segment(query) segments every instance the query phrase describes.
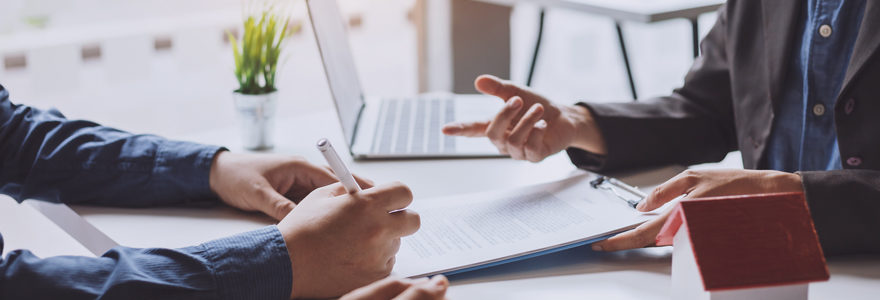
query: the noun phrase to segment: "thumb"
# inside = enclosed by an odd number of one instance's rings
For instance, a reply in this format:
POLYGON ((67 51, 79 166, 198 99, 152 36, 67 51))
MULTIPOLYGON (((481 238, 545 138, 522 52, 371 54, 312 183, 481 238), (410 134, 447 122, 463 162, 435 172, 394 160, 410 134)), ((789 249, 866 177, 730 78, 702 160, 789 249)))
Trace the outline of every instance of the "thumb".
POLYGON ((411 286, 410 280, 398 279, 391 277, 386 278, 355 290, 343 296, 340 300, 351 300, 382 299, 390 299, 396 295, 398 295, 411 286))
POLYGON ((443 300, 449 284, 448 280, 442 275, 436 275, 428 281, 421 282, 409 288, 393 299, 396 300, 443 300))
POLYGON ((262 212, 271 217, 277 220, 281 220, 294 209, 296 205, 294 202, 288 199, 271 188, 266 188, 263 192, 264 198, 258 208, 262 212))
POLYGON ((658 208, 681 195, 690 193, 694 188, 697 183, 691 172, 686 171, 677 175, 671 179, 657 187, 642 201, 637 205, 637 210, 644 212, 651 211, 658 208))
POLYGON ((313 201, 308 199, 314 198, 325 199, 339 196, 349 194, 344 187, 339 181, 316 189, 310 192, 300 203, 301 204, 307 201, 313 201))
POLYGON ((519 87, 507 81, 492 75, 480 75, 475 81, 475 88, 482 93, 499 97, 503 100, 506 101, 514 96, 520 95, 522 91, 519 87))

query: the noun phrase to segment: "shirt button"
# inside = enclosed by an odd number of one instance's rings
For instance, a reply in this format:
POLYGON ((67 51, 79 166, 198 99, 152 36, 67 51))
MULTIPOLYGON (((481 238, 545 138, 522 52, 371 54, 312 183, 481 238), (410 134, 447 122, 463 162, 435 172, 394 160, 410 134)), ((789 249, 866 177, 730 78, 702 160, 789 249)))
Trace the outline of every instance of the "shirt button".
POLYGON ((844 111, 846 115, 850 115, 854 110, 855 106, 855 99, 851 98, 850 98, 845 102, 844 111))
POLYGON ((821 37, 828 38, 832 33, 832 28, 830 25, 824 24, 819 27, 819 33, 821 37))
POLYGON ((821 104, 815 104, 812 109, 813 114, 816 116, 820 116, 824 115, 825 111, 826 110, 824 105, 820 103, 821 104))
POLYGON ((857 156, 852 156, 854 157, 849 157, 846 161, 846 162, 849 166, 856 167, 862 164, 862 160, 861 158, 857 156))

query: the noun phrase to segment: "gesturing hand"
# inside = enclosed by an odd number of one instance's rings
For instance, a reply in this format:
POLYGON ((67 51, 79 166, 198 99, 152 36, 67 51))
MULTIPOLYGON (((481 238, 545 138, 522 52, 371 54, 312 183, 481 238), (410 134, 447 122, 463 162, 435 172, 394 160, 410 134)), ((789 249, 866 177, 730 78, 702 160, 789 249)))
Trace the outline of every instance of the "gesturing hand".
POLYGON ((449 285, 448 279, 441 275, 437 275, 430 279, 424 278, 414 280, 406 279, 386 278, 366 286, 353 291, 340 298, 340 300, 441 300, 445 299, 445 293, 449 285))
POLYGON ((400 238, 412 234, 418 230, 420 223, 419 215, 411 210, 398 210, 407 207, 412 201, 412 193, 405 185, 398 183, 382 185, 349 195, 341 184, 337 183, 314 190, 286 217, 278 225, 287 246, 293 270, 292 298, 321 298, 336 297, 389 275, 395 262, 395 256, 400 246, 400 238))
MULTIPOLYGON (((300 200, 316 188, 328 185, 338 181, 330 169, 311 164, 301 157, 264 154, 244 154, 222 151, 215 156, 211 169, 209 182, 212 190, 228 205, 247 211, 260 211, 280 221, 296 206, 294 202, 300 200)), ((355 177, 362 188, 368 188, 372 186, 372 182, 355 177)))
POLYGON ((529 90, 490 75, 482 75, 476 79, 475 86, 480 92, 501 98, 507 103, 492 120, 461 123, 451 123, 444 126, 443 134, 476 137, 488 137, 502 154, 508 154, 515 159, 537 162, 570 146, 578 147, 599 154, 605 154, 604 142, 588 110, 579 106, 567 106, 556 104, 529 90))
MULTIPOLYGON (((652 192, 636 209, 643 211, 651 211, 680 196, 686 194, 684 199, 719 196, 767 193, 788 192, 803 192, 801 177, 797 174, 775 171, 737 170, 687 170, 674 177, 656 188, 652 192)), ((665 212, 659 217, 643 224, 633 230, 625 232, 593 245, 593 250, 612 251, 645 247, 654 245, 656 237, 671 212, 671 210, 665 212)))

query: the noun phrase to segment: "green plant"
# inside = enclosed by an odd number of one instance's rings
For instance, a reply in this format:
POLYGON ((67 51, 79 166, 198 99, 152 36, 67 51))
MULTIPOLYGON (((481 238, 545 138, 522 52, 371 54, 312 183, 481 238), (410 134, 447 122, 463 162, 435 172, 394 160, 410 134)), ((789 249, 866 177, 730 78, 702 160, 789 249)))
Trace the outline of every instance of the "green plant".
POLYGON ((282 50, 282 46, 285 38, 298 30, 298 26, 292 30, 288 29, 289 17, 278 14, 274 5, 263 5, 258 13, 248 15, 243 22, 243 35, 239 41, 232 33, 226 32, 231 42, 235 64, 235 75, 240 87, 235 92, 253 95, 270 93, 276 91, 275 83, 277 68, 282 50))

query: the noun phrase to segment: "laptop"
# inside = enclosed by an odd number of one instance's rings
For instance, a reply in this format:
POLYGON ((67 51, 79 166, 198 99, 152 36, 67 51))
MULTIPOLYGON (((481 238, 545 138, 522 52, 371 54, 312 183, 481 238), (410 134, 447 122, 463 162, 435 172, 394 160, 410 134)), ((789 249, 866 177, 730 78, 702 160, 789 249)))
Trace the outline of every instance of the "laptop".
POLYGON ((503 157, 488 139, 444 136, 441 131, 442 126, 447 123, 460 120, 469 121, 490 119, 501 109, 503 102, 495 97, 483 95, 421 95, 409 97, 368 97, 363 94, 348 41, 346 24, 336 0, 306 0, 309 13, 328 82, 349 151, 355 159, 431 158, 490 157, 503 157))

